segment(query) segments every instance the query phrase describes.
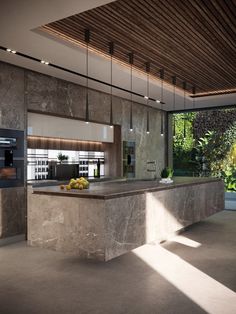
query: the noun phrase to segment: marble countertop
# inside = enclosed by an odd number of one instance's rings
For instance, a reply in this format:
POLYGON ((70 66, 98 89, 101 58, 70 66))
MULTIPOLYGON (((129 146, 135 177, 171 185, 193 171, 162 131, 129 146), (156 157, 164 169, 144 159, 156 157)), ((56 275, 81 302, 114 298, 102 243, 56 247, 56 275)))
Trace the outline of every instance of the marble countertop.
MULTIPOLYGON (((46 179, 44 180, 28 180, 27 183, 28 186, 39 187, 53 186, 60 185, 64 185, 68 184, 69 180, 70 179, 64 180, 60 180, 46 179)), ((95 177, 89 178, 85 178, 89 180, 89 182, 101 182, 108 181, 113 180, 111 179, 118 180, 122 178, 116 178, 106 177, 102 176, 101 178, 93 178, 95 177)))
POLYGON ((91 183, 89 189, 81 190, 61 190, 59 185, 53 186, 33 187, 33 194, 40 194, 60 196, 76 197, 83 198, 108 199, 120 197, 133 195, 142 193, 172 189, 178 187, 182 187, 188 185, 195 185, 208 183, 213 182, 220 181, 220 179, 216 178, 203 177, 199 178, 193 177, 174 177, 173 180, 175 182, 168 184, 163 184, 158 181, 150 180, 126 180, 110 181, 95 183, 91 183))

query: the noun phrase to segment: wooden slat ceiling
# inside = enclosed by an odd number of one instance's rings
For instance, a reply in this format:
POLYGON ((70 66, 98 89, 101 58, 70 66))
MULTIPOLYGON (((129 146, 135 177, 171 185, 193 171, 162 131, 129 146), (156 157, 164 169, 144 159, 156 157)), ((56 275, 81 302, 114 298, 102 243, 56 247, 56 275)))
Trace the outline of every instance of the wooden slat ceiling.
POLYGON ((108 53, 108 44, 111 40, 115 45, 115 58, 128 63, 128 53, 134 51, 134 65, 139 68, 145 70, 145 62, 151 62, 151 73, 159 78, 159 70, 164 67, 165 73, 165 80, 171 83, 172 75, 177 75, 177 85, 181 87, 183 80, 187 81, 187 90, 191 93, 192 85, 196 85, 197 93, 204 92, 231 90, 236 88, 236 0, 119 0, 103 6, 45 25, 43 30, 58 33, 74 41, 84 42, 84 29, 88 27, 91 31, 91 46, 103 52, 108 53))

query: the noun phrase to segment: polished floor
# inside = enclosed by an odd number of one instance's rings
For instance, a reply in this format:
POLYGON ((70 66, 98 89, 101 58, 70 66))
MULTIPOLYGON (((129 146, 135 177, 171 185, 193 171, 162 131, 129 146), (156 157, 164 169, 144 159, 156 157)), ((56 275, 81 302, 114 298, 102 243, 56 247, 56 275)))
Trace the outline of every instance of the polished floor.
POLYGON ((76 258, 59 253, 43 249, 27 247, 25 241, 0 248, 0 314, 70 314, 160 314, 193 314, 197 313, 236 314, 236 211, 223 211, 191 227, 180 235, 161 245, 146 245, 137 249, 130 253, 105 263, 100 263, 80 261, 76 258))

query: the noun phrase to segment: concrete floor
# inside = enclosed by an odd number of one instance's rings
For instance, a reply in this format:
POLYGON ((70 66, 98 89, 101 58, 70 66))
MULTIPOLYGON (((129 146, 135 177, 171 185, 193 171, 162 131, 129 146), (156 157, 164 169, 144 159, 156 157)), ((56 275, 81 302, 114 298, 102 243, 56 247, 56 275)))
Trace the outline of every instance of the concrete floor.
POLYGON ((76 258, 59 253, 43 249, 27 247, 25 241, 0 248, 0 314, 55 314, 96 314, 130 314, 157 314, 161 313, 170 314, 181 313, 185 314, 203 313, 236 314, 236 211, 223 211, 200 223, 196 224, 180 235, 161 245, 146 245, 137 249, 130 253, 105 263, 100 263, 80 261, 76 258))

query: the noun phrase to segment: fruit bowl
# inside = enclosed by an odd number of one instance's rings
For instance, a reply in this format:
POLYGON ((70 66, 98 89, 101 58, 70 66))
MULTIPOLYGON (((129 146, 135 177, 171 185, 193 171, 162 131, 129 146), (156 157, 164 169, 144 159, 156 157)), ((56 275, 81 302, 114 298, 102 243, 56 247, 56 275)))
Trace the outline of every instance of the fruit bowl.
POLYGON ((60 185, 60 189, 62 190, 65 189, 69 191, 69 190, 74 189, 80 189, 78 190, 88 189, 89 187, 89 181, 84 178, 85 177, 81 177, 79 178, 73 179, 75 178, 70 179, 69 184, 67 185, 60 185))

